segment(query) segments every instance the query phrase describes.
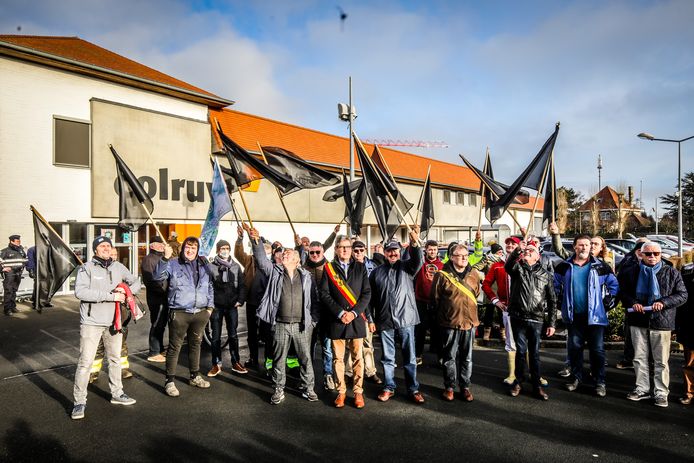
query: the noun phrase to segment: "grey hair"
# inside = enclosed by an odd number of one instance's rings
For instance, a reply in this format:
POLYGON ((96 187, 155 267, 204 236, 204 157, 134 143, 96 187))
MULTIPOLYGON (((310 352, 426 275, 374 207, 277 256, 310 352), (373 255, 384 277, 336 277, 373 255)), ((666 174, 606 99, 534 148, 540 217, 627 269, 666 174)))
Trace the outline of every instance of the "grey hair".
POLYGON ((465 249, 468 253, 469 254, 469 251, 467 245, 460 243, 453 245, 450 250, 450 255, 451 255, 460 249, 465 249))
POLYGON ((649 241, 644 243, 641 248, 641 252, 643 252, 646 247, 650 248, 654 248, 657 252, 662 252, 662 249, 660 244, 656 242, 653 242, 649 241))

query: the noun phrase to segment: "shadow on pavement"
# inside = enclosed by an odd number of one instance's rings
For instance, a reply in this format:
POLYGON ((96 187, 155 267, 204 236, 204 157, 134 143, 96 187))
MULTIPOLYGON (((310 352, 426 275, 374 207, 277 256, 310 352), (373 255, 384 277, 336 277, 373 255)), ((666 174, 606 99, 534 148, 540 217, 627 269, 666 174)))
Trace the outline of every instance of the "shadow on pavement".
POLYGON ((6 454, 0 456, 0 461, 7 462, 34 462, 41 461, 64 462, 75 462, 79 461, 70 457, 65 447, 61 442, 54 438, 40 435, 34 432, 26 421, 22 420, 16 420, 11 428, 6 431, 3 439, 6 450, 6 454))

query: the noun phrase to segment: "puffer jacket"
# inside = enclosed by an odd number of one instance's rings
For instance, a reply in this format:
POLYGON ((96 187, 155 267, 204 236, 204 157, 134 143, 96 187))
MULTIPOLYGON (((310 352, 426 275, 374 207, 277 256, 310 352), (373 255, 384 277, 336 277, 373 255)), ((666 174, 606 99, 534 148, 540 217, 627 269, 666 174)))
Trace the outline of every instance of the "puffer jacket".
POLYGON ((330 339, 344 339, 365 338, 367 334, 365 321, 367 309, 370 301, 371 295, 368 273, 364 265, 351 258, 347 276, 336 258, 332 263, 332 267, 339 276, 351 289, 357 301, 354 307, 350 307, 349 303, 340 292, 329 276, 327 270, 323 271, 319 289, 322 303, 326 309, 324 312, 329 318, 328 332, 330 339), (356 318, 346 326, 338 317, 342 311, 352 311, 356 314, 356 318))
POLYGON ((206 265, 199 257, 192 261, 187 261, 181 253, 178 258, 166 260, 162 258, 155 268, 152 279, 157 281, 168 280, 168 304, 170 310, 180 310, 190 313, 196 313, 206 309, 214 307, 214 292, 211 277, 206 265), (197 271, 199 276, 197 286, 194 282, 194 266, 197 266, 197 271))
MULTIPOLYGON (((664 262, 661 268, 656 275, 659 286, 661 297, 658 301, 663 303, 663 309, 658 312, 651 311, 642 314, 637 312, 627 313, 628 325, 664 331, 675 330, 676 309, 685 303, 689 297, 680 272, 664 262)), ((640 302, 636 296, 636 288, 640 270, 640 265, 634 265, 622 269, 618 277, 620 291, 619 296, 625 310, 640 302)))
POLYGON ((208 269, 212 277, 214 293, 214 306, 219 309, 234 308, 236 304, 243 305, 246 299, 246 288, 244 282, 244 273, 240 265, 229 258, 226 267, 222 261, 222 257, 216 256, 208 266, 208 269))
POLYGON ((468 265, 463 273, 462 280, 455 271, 450 261, 444 265, 443 269, 435 274, 431 289, 431 304, 437 308, 437 319, 439 326, 460 330, 467 330, 479 326, 478 311, 476 299, 480 292, 480 280, 479 273, 472 266, 468 265), (451 277, 469 291, 474 297, 472 298, 450 281, 451 277))
POLYGON ((420 252, 410 252, 410 257, 407 261, 399 260, 394 265, 387 262, 375 269, 370 275, 371 297, 371 305, 378 330, 386 330, 397 329, 416 325, 420 323, 414 291, 414 277, 422 265, 423 255, 418 246, 414 248, 420 252))
MULTIPOLYGON (((266 288, 256 313, 259 319, 274 326, 282 294, 282 281, 285 271, 283 266, 271 263, 267 258, 262 243, 252 243, 253 251, 258 273, 265 275, 267 282, 266 288)), ((317 289, 313 281, 311 274, 299 266, 296 270, 300 273, 303 292, 303 309, 301 327, 301 332, 309 326, 313 328, 320 320, 320 304, 317 289)))
MULTIPOLYGON (((585 265, 590 265, 588 295, 588 325, 595 325, 608 326, 607 312, 603 304, 604 290, 611 296, 617 296, 619 288, 617 280, 608 264, 591 256, 590 262, 585 265)), ((563 320, 567 323, 573 323, 574 309, 572 286, 572 278, 574 254, 569 259, 556 265, 554 277, 554 285, 556 294, 561 295, 561 310, 563 320)))
POLYGON ((553 274, 539 261, 531 267, 519 258, 521 248, 517 248, 509 257, 505 265, 505 269, 511 280, 511 288, 508 308, 508 312, 511 317, 526 320, 541 322, 546 322, 548 326, 554 327, 556 322, 556 308, 557 302, 553 282, 553 274))
POLYGON ((113 290, 121 283, 126 283, 133 294, 137 294, 141 286, 138 278, 131 274, 129 270, 121 263, 112 261, 104 262, 97 259, 93 259, 83 265, 78 269, 75 285, 75 297, 80 300, 80 323, 84 325, 99 326, 111 326, 114 320, 115 308, 113 290))

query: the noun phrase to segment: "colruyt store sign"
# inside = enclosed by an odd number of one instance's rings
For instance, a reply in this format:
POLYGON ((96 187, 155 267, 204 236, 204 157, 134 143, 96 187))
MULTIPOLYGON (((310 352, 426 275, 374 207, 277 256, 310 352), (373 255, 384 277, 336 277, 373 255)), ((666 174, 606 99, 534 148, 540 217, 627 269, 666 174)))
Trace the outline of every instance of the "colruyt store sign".
POLYGON ((207 213, 211 184, 211 166, 210 162, 211 142, 210 125, 205 121, 199 121, 93 99, 91 103, 92 125, 92 217, 118 218, 118 195, 115 186, 116 175, 115 161, 107 146, 111 143, 133 172, 140 180, 155 206, 153 215, 155 219, 181 219, 204 220, 207 213))

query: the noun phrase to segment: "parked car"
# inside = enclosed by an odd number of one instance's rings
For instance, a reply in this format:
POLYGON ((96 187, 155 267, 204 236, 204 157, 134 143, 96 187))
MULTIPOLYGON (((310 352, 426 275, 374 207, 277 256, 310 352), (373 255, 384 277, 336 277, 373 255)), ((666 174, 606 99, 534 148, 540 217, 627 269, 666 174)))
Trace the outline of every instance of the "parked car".
POLYGON ((629 251, 634 249, 636 245, 636 241, 637 240, 633 239, 607 238, 609 239, 605 239, 606 243, 616 245, 621 247, 629 251))
MULTIPOLYGON (((556 254, 550 240, 540 243, 540 248, 543 255, 547 255, 550 259, 554 267, 564 260, 556 254)), ((562 239, 562 244, 565 250, 570 253, 573 253, 574 250, 573 245, 573 241, 571 240, 562 239)))
MULTIPOLYGON (((679 248, 678 241, 678 237, 673 235, 647 235, 647 238, 657 242, 662 241, 669 243, 673 246, 678 250, 679 248)), ((694 249, 694 245, 690 243, 683 239, 683 251, 690 251, 694 249)))

